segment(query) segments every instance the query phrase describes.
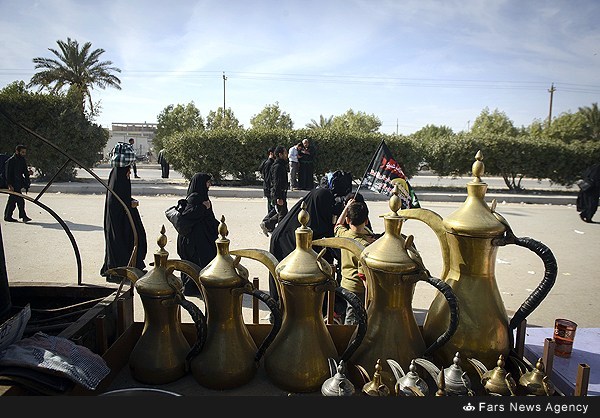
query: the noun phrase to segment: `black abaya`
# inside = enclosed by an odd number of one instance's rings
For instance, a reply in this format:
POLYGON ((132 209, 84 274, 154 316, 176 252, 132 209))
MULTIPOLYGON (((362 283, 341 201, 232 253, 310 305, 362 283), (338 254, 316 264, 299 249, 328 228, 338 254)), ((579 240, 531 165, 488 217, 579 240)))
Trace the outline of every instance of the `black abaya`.
POLYGON ((600 196, 600 163, 590 166, 584 173, 583 178, 591 181, 593 185, 587 191, 580 190, 576 200, 576 207, 582 220, 589 223, 593 222, 592 219, 597 210, 600 196))
MULTIPOLYGON (((291 208, 287 214, 272 232, 270 240, 270 253, 274 255, 278 261, 282 261, 286 257, 296 248, 296 244, 295 231, 300 225, 298 218, 302 203, 306 202, 306 209, 310 216, 308 226, 313 230, 313 240, 334 236, 334 224, 333 219, 334 201, 334 197, 330 190, 325 188, 317 188, 310 191, 291 208)), ((270 274, 269 279, 269 290, 271 297, 278 301, 279 297, 274 279, 270 274)), ((331 255, 328 260, 330 262, 334 261, 331 255)), ((314 249, 318 252, 319 248, 315 246, 314 249)))
POLYGON ((217 251, 215 242, 218 236, 218 228, 219 222, 215 217, 212 207, 207 208, 203 202, 209 201, 208 192, 207 181, 211 180, 211 176, 205 173, 196 173, 191 179, 188 188, 186 199, 179 200, 181 204, 185 205, 179 220, 181 225, 188 224, 191 228, 191 233, 184 235, 179 234, 177 238, 177 252, 181 259, 193 262, 201 268, 203 268, 207 265, 215 258, 217 251))
MULTIPOLYGON (((134 247, 134 232, 125 209, 121 203, 111 192, 107 190, 105 203, 104 216, 105 256, 104 263, 100 271, 101 275, 105 276, 108 269, 128 266, 134 247)), ((109 176, 108 185, 128 207, 137 233, 137 256, 133 266, 143 270, 145 266, 145 259, 147 251, 147 242, 146 233, 137 207, 131 207, 132 198, 131 193, 131 183, 128 175, 130 167, 113 167, 109 176)))

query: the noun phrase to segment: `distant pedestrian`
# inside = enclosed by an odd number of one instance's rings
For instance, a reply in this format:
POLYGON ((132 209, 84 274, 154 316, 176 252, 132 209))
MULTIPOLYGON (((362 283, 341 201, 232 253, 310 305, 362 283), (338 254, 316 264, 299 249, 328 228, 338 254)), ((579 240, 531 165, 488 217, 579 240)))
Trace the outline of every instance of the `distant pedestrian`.
MULTIPOLYGON (((15 149, 15 153, 7 159, 5 166, 5 178, 8 190, 22 193, 23 190, 28 191, 30 186, 30 171, 25 158, 27 149, 26 145, 17 145, 15 149)), ((25 200, 20 196, 9 194, 4 213, 4 220, 8 222, 18 222, 12 216, 16 206, 18 208, 19 216, 23 222, 28 222, 32 220, 27 215, 25 209, 25 200)))
POLYGON ((302 148, 299 153, 299 160, 298 187, 302 190, 311 190, 315 187, 314 176, 314 167, 316 155, 316 149, 306 137, 302 142, 302 148))
POLYGON ((577 210, 581 219, 587 223, 593 223, 592 219, 597 210, 600 196, 600 163, 596 163, 586 169, 583 175, 583 179, 592 186, 585 189, 580 189, 577 197, 576 204, 577 210))
POLYGON ((157 162, 161 165, 161 177, 166 179, 169 178, 169 173, 170 167, 169 163, 166 158, 166 152, 164 148, 159 151, 157 162))
POLYGON ((299 154, 303 147, 301 142, 300 142, 289 148, 288 154, 288 158, 290 166, 290 180, 291 190, 293 191, 298 189, 298 183, 299 165, 300 167, 299 158, 299 154))
MULTIPOLYGON (((136 162, 135 159, 131 165, 134 175, 134 178, 140 178, 137 173, 137 169, 136 162)), ((134 143, 135 143, 135 139, 133 138, 129 138, 129 143, 134 150, 135 153, 134 143)), ((136 159, 137 157, 137 153, 134 154, 136 154, 136 159)))
POLYGON ((275 214, 275 206, 271 198, 271 167, 275 159, 275 147, 270 147, 267 152, 267 158, 260 163, 258 169, 261 174, 263 181, 263 194, 266 198, 267 202, 267 213, 263 219, 263 221, 260 225, 263 232, 268 237, 268 231, 264 223, 272 216, 275 214))
POLYGON ((275 160, 271 167, 271 199, 277 211, 265 221, 261 222, 261 229, 265 229, 269 232, 272 232, 276 226, 285 216, 288 212, 287 201, 287 194, 289 186, 288 175, 288 151, 286 147, 280 145, 275 148, 275 160))

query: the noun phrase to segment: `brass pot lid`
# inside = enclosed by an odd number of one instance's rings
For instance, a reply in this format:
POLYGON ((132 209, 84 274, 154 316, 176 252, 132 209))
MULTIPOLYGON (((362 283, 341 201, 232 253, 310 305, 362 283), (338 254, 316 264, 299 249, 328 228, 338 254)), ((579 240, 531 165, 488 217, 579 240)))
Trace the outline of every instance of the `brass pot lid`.
POLYGON ((296 242, 296 248, 278 264, 276 270, 278 278, 281 282, 297 285, 314 285, 323 283, 327 281, 331 278, 333 272, 331 266, 327 261, 322 259, 323 252, 318 255, 312 248, 312 240, 313 232, 311 228, 307 226, 310 219, 310 215, 306 210, 306 203, 302 202, 300 211, 298 215, 298 219, 301 225, 295 230, 296 242))
POLYGON ((183 283, 181 279, 173 274, 167 271, 166 266, 169 254, 165 249, 167 242, 167 238, 165 234, 165 228, 163 224, 157 242, 159 248, 154 254, 154 268, 147 273, 135 282, 135 288, 140 295, 144 295, 152 297, 170 297, 175 295, 175 291, 169 283, 173 284, 181 291, 183 288, 183 283))
POLYGON ((476 161, 472 165, 473 180, 467 184, 467 197, 460 207, 444 219, 443 222, 446 231, 453 234, 475 237, 494 237, 503 234, 506 228, 504 224, 494 214, 495 206, 494 202, 491 209, 484 200, 487 189, 487 184, 480 179, 484 172, 483 153, 479 150, 475 157, 476 161))
POLYGON ((411 257, 408 252, 408 248, 412 248, 412 236, 405 240, 401 233, 402 225, 406 218, 402 217, 397 213, 401 208, 401 201, 399 194, 398 185, 395 185, 393 193, 389 201, 390 212, 384 215, 384 234, 379 238, 364 249, 361 258, 362 263, 370 269, 396 273, 402 273, 411 272, 421 267, 411 257))
POLYGON ((243 266, 239 265, 239 258, 235 259, 230 255, 230 241, 227 237, 229 232, 225 222, 225 217, 222 215, 218 230, 219 236, 215 243, 217 250, 217 256, 200 272, 200 281, 205 288, 230 288, 243 287, 246 283, 248 279, 248 272, 243 266))

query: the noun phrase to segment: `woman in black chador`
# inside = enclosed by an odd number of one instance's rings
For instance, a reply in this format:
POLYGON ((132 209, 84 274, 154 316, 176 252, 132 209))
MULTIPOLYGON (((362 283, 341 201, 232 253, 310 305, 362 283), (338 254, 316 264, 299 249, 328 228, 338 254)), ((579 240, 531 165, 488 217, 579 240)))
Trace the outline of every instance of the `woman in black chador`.
MULTIPOLYGON (((189 230, 190 232, 185 234, 179 233, 177 239, 177 252, 181 259, 192 262, 202 268, 209 264, 215 257, 217 253, 216 244, 219 222, 215 217, 211 202, 208 195, 208 191, 211 184, 211 175, 204 173, 195 173, 189 183, 186 199, 181 199, 178 203, 183 209, 178 222, 179 230, 189 230)), ((186 286, 185 295, 196 295, 200 293, 195 283, 182 274, 186 286)))
MULTIPOLYGON (((107 191, 106 196, 104 214, 105 258, 100 273, 104 277, 108 269, 128 266, 134 248, 134 233, 125 209, 121 203, 111 192, 107 191)), ((128 207, 137 233, 138 242, 137 255, 134 267, 144 270, 146 265, 144 261, 147 253, 147 242, 146 233, 137 207, 138 203, 131 195, 130 166, 125 167, 113 167, 109 175, 108 185, 128 207)), ((106 281, 119 283, 122 278, 109 276, 106 281)))
MULTIPOLYGON (((333 194, 329 189, 323 188, 317 188, 312 190, 308 193, 293 206, 282 220, 277 225, 273 231, 270 240, 270 246, 269 250, 280 262, 296 248, 295 230, 301 225, 298 219, 302 203, 306 202, 306 209, 310 216, 309 222, 307 226, 311 228, 313 232, 313 240, 334 236, 334 220, 333 220, 335 200, 333 194)), ((275 283, 275 280, 270 274, 269 279, 269 291, 272 298, 279 302, 279 297, 275 283)), ((333 262, 333 257, 328 254, 324 257, 330 262, 333 262)), ((316 246, 312 248, 318 252, 321 248, 316 246)))
POLYGON ((593 185, 586 190, 580 190, 577 197, 576 204, 577 210, 581 219, 585 222, 592 223, 592 219, 597 210, 600 196, 600 163, 597 163, 587 168, 582 178, 585 179, 593 185))

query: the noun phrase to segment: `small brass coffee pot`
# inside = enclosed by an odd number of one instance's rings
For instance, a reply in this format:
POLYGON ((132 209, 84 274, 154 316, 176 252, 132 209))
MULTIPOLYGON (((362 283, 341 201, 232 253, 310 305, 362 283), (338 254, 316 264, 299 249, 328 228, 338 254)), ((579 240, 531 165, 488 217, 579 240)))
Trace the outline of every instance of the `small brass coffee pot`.
POLYGON ((217 255, 200 273, 197 284, 204 296, 207 327, 207 335, 203 348, 191 359, 191 372, 198 383, 208 388, 220 390, 235 388, 249 382, 254 376, 259 366, 259 361, 281 327, 281 314, 277 302, 266 293, 254 287, 248 279, 248 270, 239 263, 242 256, 260 261, 274 274, 277 259, 268 251, 253 249, 230 251, 230 242, 224 215, 218 228, 219 237, 216 241, 217 255), (258 349, 244 322, 242 311, 242 298, 245 293, 261 300, 270 308, 274 317, 274 324, 271 330, 258 349))
POLYGON ((504 368, 505 364, 504 357, 501 353, 498 358, 497 365, 494 369, 488 370, 486 366, 483 363, 476 359, 468 358, 468 360, 475 368, 480 376, 481 384, 486 393, 495 396, 516 396, 517 385, 510 372, 509 372, 504 368))
POLYGON ((328 358, 339 358, 346 361, 363 339, 366 326, 366 316, 364 309, 355 295, 337 286, 332 267, 323 257, 326 247, 318 255, 312 248, 312 239, 313 231, 308 227, 309 215, 303 201, 298 218, 300 225, 295 231, 296 241, 296 248, 278 264, 274 275, 281 298, 283 314, 282 327, 264 354, 264 366, 268 377, 277 386, 292 392, 314 392, 319 390, 326 379, 330 377, 328 358), (359 312, 359 320, 358 331, 351 339, 342 355, 338 357, 338 352, 324 320, 322 310, 325 293, 333 289, 359 312))
POLYGON ((169 253, 164 249, 167 241, 163 224, 158 241, 159 248, 154 254, 154 268, 147 273, 134 267, 119 267, 108 270, 107 274, 115 275, 127 278, 132 282, 141 299, 145 314, 143 330, 130 355, 129 366, 133 378, 145 384, 163 384, 172 382, 184 376, 189 370, 188 354, 201 349, 206 337, 206 319, 198 307, 186 300, 183 294, 183 281, 172 272, 178 270, 197 280, 201 270, 196 264, 182 260, 168 260, 169 253), (180 305, 189 312, 196 326, 197 338, 194 348, 190 346, 181 329, 180 316, 180 305))
POLYGON ((545 367, 542 358, 538 358, 535 367, 530 371, 524 372, 519 378, 518 384, 519 392, 529 396, 552 396, 556 390, 554 385, 551 381, 549 377, 545 372, 545 367))
MULTIPOLYGON (((327 247, 341 248, 351 251, 358 258, 366 277, 367 305, 367 330, 363 341, 348 362, 349 369, 355 372, 357 364, 365 368, 375 363, 378 358, 392 358, 404 368, 408 368, 413 358, 427 355, 446 343, 457 329, 459 310, 457 301, 450 287, 439 279, 431 277, 413 243, 413 235, 406 237, 400 233, 405 219, 397 214, 402 205, 397 184, 395 189, 389 201, 390 212, 384 216, 385 233, 375 241, 366 247, 349 238, 337 237, 315 240, 312 244, 327 247), (446 301, 449 308, 445 321, 445 329, 440 331, 435 341, 426 346, 412 309, 412 302, 416 284, 420 281, 426 282, 440 291, 440 296, 446 301)), ((383 384, 393 389, 396 380, 388 364, 384 363, 380 374, 383 384)), ((355 373, 349 376, 358 385, 359 376, 355 373)))
MULTIPOLYGON (((478 150, 472 168, 473 180, 467 184, 467 198, 460 207, 444 219, 433 211, 421 208, 404 209, 399 212, 401 216, 422 221, 434 231, 440 243, 444 269, 440 277, 451 287, 459 302, 461 310, 458 328, 449 341, 433 353, 433 359, 442 364, 450 361, 458 350, 467 358, 477 358, 489 369, 494 368, 499 353, 507 357, 513 345, 513 331, 544 299, 554 284, 557 273, 556 259, 550 250, 541 243, 530 238, 519 238, 515 236, 505 219, 496 212, 496 201, 489 207, 484 200, 487 184, 480 179, 484 172, 483 154, 478 150), (545 267, 544 277, 537 287, 523 303, 509 322, 506 310, 497 285, 495 274, 495 264, 498 247, 513 244, 529 249, 542 259, 545 267)), ((438 293, 431 304, 423 325, 423 336, 427 344, 434 342, 447 326, 449 308, 445 300, 438 293)), ((472 364, 466 364, 465 369, 470 375, 476 372, 472 364)))
POLYGON ((423 367, 439 385, 442 381, 445 390, 445 394, 449 396, 473 396, 474 393, 471 387, 471 381, 466 372, 462 369, 461 364, 460 353, 456 352, 452 364, 448 367, 441 370, 433 363, 427 359, 421 358, 415 359, 415 363, 423 367), (443 379, 440 379, 440 374, 443 374, 443 379))
POLYGON ((365 368, 359 365, 356 366, 360 372, 365 382, 362 388, 362 393, 369 396, 389 396, 391 392, 389 387, 382 381, 381 372, 382 371, 381 360, 377 359, 375 366, 375 370, 373 374, 372 380, 365 368))

